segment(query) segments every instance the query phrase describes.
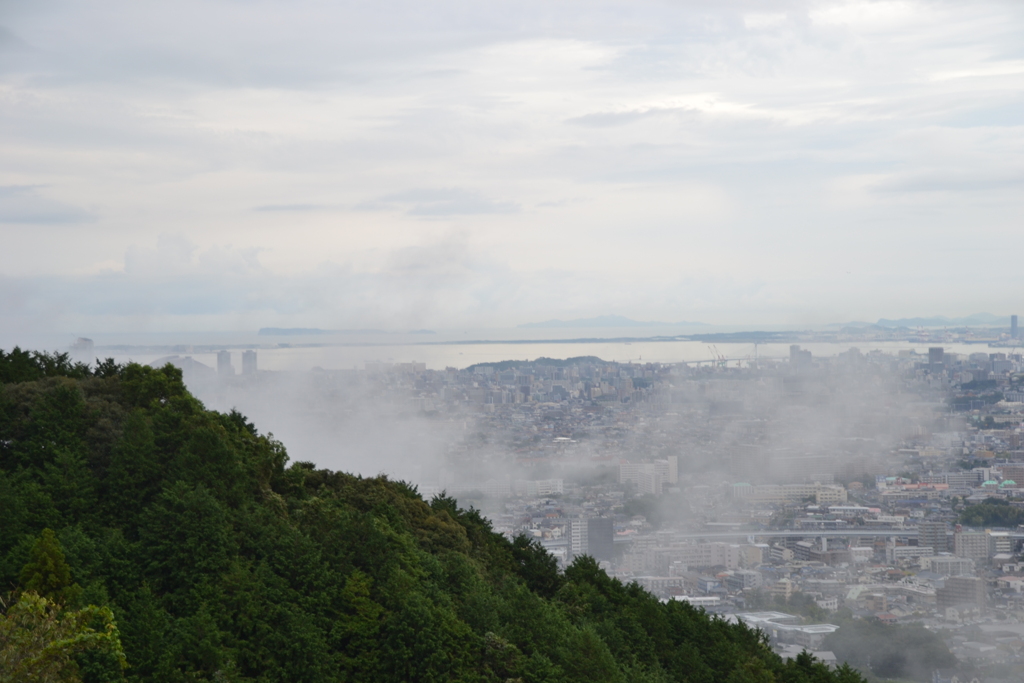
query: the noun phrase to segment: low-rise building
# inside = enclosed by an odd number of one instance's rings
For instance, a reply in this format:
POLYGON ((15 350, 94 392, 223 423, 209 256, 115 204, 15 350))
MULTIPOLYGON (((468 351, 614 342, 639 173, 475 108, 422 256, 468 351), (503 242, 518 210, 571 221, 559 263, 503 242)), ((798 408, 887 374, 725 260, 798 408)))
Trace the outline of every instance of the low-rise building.
POLYGON ((912 546, 900 546, 890 545, 886 547, 886 559, 888 563, 894 564, 904 560, 934 555, 934 551, 932 547, 912 546))
POLYGON ((947 577, 952 576, 972 576, 975 571, 975 564, 973 560, 969 558, 960 557, 946 553, 932 556, 925 556, 920 559, 920 564, 922 569, 928 571, 947 577))

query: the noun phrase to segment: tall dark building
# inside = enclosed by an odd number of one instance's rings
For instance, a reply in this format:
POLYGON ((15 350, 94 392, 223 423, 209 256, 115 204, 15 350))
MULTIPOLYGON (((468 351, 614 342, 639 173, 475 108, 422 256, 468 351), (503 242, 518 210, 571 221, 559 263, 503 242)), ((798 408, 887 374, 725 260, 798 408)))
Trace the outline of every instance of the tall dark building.
POLYGON ((612 561, 614 553, 614 531, 612 517, 595 517, 587 520, 588 554, 598 560, 612 561))
POLYGON ((257 374, 257 355, 255 350, 245 350, 242 355, 242 375, 253 375, 257 374))
POLYGON ((1015 339, 1018 338, 1018 315, 1011 315, 1010 333, 1011 337, 1015 339))
POLYGON ((945 521, 937 520, 921 521, 918 526, 918 546, 923 547, 931 547, 936 554, 948 551, 948 546, 947 525, 945 521))
POLYGON ((230 352, 226 350, 218 351, 217 358, 217 373, 222 377, 234 376, 234 369, 232 365, 230 352))
POLYGON ((941 368, 944 362, 944 349, 941 347, 930 347, 928 350, 929 362, 929 366, 933 369, 941 368))

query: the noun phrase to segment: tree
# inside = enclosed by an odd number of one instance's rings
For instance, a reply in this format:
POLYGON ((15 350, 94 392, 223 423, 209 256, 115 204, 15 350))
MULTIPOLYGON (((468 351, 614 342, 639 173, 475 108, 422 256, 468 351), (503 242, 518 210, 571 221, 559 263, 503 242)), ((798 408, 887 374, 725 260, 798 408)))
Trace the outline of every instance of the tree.
POLYGON ((1013 527, 1024 522, 1024 513, 1018 508, 1013 507, 1005 500, 989 497, 980 504, 969 506, 962 511, 959 517, 959 523, 971 526, 994 526, 1013 527))
MULTIPOLYGON (((55 352, 51 353, 34 351, 28 352, 16 347, 7 355, 0 349, 0 384, 32 381, 47 377, 65 376, 79 378, 88 377, 93 374, 88 364, 73 361, 67 352, 55 352)), ((101 364, 100 372, 107 373, 119 370, 119 366, 110 359, 101 364)))
POLYGON ((558 569, 557 560, 544 549, 538 542, 520 534, 515 537, 512 543, 511 550, 517 572, 530 589, 547 598, 553 597, 560 587, 562 582, 558 569))
POLYGON ((59 683, 80 681, 80 671, 76 658, 84 653, 99 652, 113 658, 118 668, 123 669, 127 666, 117 627, 110 608, 89 606, 77 611, 61 611, 60 605, 34 592, 24 592, 0 619, 0 679, 8 683, 59 683))
POLYGON ((81 588, 72 582, 71 571, 58 540, 52 529, 45 528, 32 547, 29 560, 22 569, 19 577, 22 590, 34 592, 40 596, 61 604, 71 601, 80 594, 81 588))
POLYGON ((739 663, 726 680, 726 683, 774 683, 776 678, 760 659, 750 658, 745 662, 739 663))
POLYGON ((78 371, 60 359, 48 363, 20 352, 16 358, 0 357, 0 365, 38 371, 31 378, 0 382, 0 585, 24 585, 23 598, 10 609, 0 604, 0 681, 85 681, 95 683, 192 683, 203 681, 282 683, 369 680, 382 683, 521 680, 533 683, 663 683, 667 681, 765 683, 862 683, 856 674, 840 678, 818 662, 785 665, 755 629, 721 620, 678 600, 663 603, 639 586, 610 578, 592 557, 577 558, 564 574, 546 549, 528 538, 507 539, 481 513, 444 495, 425 502, 414 487, 382 477, 365 478, 299 463, 288 468, 286 450, 240 415, 209 412, 187 390, 176 367, 106 366, 81 377, 45 374, 78 371))

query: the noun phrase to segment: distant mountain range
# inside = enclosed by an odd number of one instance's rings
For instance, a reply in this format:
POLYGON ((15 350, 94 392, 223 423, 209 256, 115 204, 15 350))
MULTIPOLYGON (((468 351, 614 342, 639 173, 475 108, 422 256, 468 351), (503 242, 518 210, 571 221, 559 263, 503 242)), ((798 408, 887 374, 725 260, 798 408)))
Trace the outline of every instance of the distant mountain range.
POLYGON ((362 330, 331 330, 315 328, 284 328, 268 327, 259 329, 258 335, 263 336, 285 336, 308 335, 340 334, 359 333, 380 333, 383 331, 370 329, 362 330))
MULTIPOLYGON (((396 332, 391 332, 375 329, 341 329, 331 330, 315 328, 284 328, 268 327, 259 329, 258 335, 263 336, 286 336, 309 335, 346 334, 393 334, 396 332)), ((410 330, 407 334, 435 334, 435 331, 424 329, 410 330)))
MULTIPOLYGON (((968 316, 951 318, 944 316, 918 317, 891 319, 882 318, 875 322, 855 321, 826 325, 825 328, 878 328, 893 329, 897 328, 974 327, 1009 327, 1011 317, 984 313, 977 313, 968 316)), ((618 315, 604 315, 596 317, 563 320, 555 319, 517 325, 522 329, 620 328, 632 328, 711 327, 708 323, 693 321, 664 322, 660 321, 641 321, 618 315)), ((374 329, 337 329, 264 327, 257 332, 261 336, 291 336, 377 334, 396 334, 396 332, 374 329)), ((434 331, 426 329, 405 331, 406 334, 431 335, 434 331)))
POLYGON ((1010 316, 1000 316, 989 313, 977 313, 965 317, 953 318, 942 316, 904 318, 896 319, 879 319, 876 323, 852 322, 843 324, 849 327, 862 327, 875 326, 888 328, 913 327, 933 327, 1010 326, 1010 316))
POLYGON ((683 321, 679 322, 638 321, 617 315, 606 315, 597 317, 566 320, 555 319, 534 323, 529 323, 518 325, 519 328, 596 328, 604 327, 613 328, 638 327, 664 327, 693 326, 706 326, 706 323, 683 321))
MULTIPOLYGON (((961 317, 953 317, 939 316, 890 319, 883 318, 874 323, 863 321, 855 321, 826 325, 825 328, 884 328, 889 329, 900 328, 937 327, 1008 327, 1010 323, 1010 316, 1001 316, 983 312, 961 317)), ((589 318, 582 318, 566 320, 555 319, 539 322, 520 324, 518 328, 548 329, 561 328, 630 328, 653 327, 711 327, 706 323, 691 321, 671 322, 634 320, 621 315, 605 315, 589 318)))

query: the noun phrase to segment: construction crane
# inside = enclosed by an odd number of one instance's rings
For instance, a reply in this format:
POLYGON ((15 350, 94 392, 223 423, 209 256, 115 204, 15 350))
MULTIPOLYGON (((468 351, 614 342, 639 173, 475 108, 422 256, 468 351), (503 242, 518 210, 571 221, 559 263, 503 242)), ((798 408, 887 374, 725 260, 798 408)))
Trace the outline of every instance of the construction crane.
POLYGON ((748 353, 745 357, 749 368, 758 369, 758 363, 759 359, 758 354, 758 343, 754 342, 752 353, 748 353))
POLYGON ((718 351, 717 346, 713 345, 709 345, 709 350, 711 353, 715 363, 717 367, 722 368, 726 368, 728 362, 725 356, 718 351))

